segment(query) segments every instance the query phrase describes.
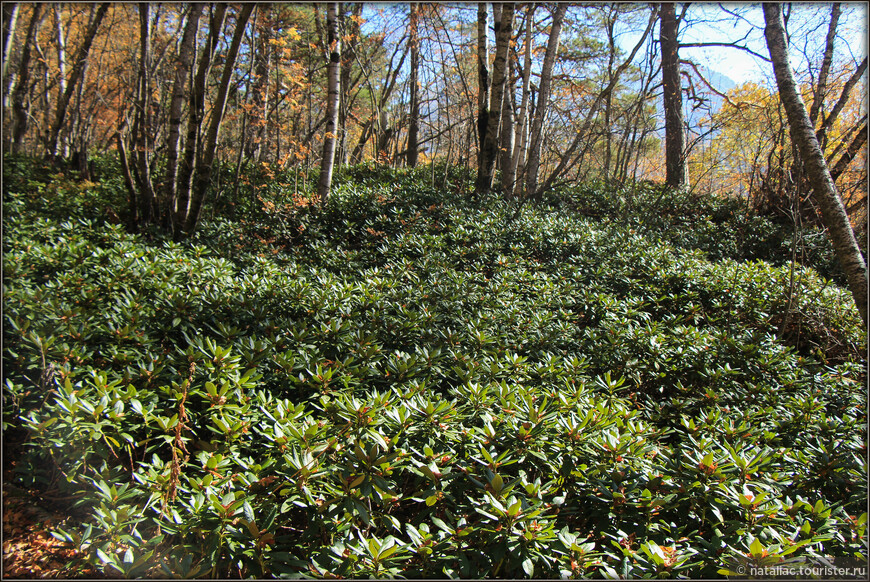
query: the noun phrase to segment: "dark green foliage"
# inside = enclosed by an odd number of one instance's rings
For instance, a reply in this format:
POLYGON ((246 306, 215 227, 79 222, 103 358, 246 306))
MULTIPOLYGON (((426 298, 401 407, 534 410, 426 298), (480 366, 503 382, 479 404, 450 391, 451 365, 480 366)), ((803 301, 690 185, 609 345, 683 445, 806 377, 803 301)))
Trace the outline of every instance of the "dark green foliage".
MULTIPOLYGON (((791 261, 794 229, 792 221, 783 215, 777 218, 756 215, 747 209, 745 202, 733 197, 713 197, 668 189, 650 182, 639 183, 612 188, 595 183, 572 189, 551 193, 548 200, 551 205, 565 207, 593 219, 618 222, 657 242, 666 242, 679 248, 701 250, 712 262, 724 259, 745 260, 762 260, 778 266, 787 264, 791 261)), ((812 267, 821 275, 844 285, 845 280, 825 231, 815 227, 805 227, 798 234, 797 259, 801 264, 812 267)))
POLYGON ((147 241, 101 219, 90 199, 114 196, 110 184, 86 187, 61 179, 46 182, 51 198, 36 198, 33 175, 4 196, 4 430, 27 429, 30 445, 15 477, 20 485, 73 496, 88 516, 81 526, 54 532, 111 575, 143 576, 490 577, 663 576, 715 577, 732 560, 770 556, 866 556, 866 338, 847 292, 802 267, 787 323, 789 269, 761 261, 709 260, 710 250, 651 224, 623 224, 604 209, 600 221, 565 211, 565 198, 521 211, 497 199, 468 202, 464 175, 425 168, 405 173, 366 165, 341 171, 328 207, 317 211, 277 188, 263 189, 237 221, 219 207, 190 242, 147 241), (71 210, 55 216, 53 204, 71 210))

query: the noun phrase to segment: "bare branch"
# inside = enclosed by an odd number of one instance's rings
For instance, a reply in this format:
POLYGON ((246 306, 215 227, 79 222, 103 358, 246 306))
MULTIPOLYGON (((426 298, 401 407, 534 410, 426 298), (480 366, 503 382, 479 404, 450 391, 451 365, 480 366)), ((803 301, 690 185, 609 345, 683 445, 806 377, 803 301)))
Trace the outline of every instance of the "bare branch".
POLYGON ((736 109, 740 110, 747 105, 745 102, 734 103, 727 95, 714 88, 712 85, 699 70, 697 64, 690 60, 680 59, 680 64, 685 64, 691 67, 699 78, 708 89, 718 96, 722 97, 727 103, 736 109))
POLYGON ((744 46, 738 45, 735 43, 713 42, 701 42, 699 43, 680 43, 680 48, 699 47, 723 47, 732 48, 744 51, 766 62, 771 62, 769 58, 762 55, 744 46))

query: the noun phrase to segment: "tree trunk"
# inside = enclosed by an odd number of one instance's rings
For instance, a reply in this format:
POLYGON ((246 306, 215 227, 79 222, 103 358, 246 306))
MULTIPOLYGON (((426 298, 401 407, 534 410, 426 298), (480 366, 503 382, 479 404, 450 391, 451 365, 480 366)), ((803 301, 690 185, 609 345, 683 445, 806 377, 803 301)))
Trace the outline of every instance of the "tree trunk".
POLYGON ((847 278, 848 285, 865 326, 868 324, 868 277, 867 268, 855 238, 849 219, 830 174, 804 104, 799 93, 789 62, 781 11, 779 4, 765 3, 763 7, 765 22, 765 36, 774 70, 781 101, 785 110, 792 139, 798 146, 813 193, 821 212, 839 262, 847 278))
POLYGON ((182 38, 171 96, 168 122, 167 159, 164 182, 164 219, 168 228, 173 229, 172 215, 176 201, 178 170, 178 159, 182 118, 182 110, 186 86, 192 65, 195 51, 196 39, 203 4, 195 3, 190 6, 187 16, 187 20, 182 38))
POLYGON ((839 18, 841 11, 840 3, 833 3, 831 14, 826 40, 825 49, 813 98, 810 108, 809 117, 810 123, 815 127, 822 105, 823 105, 827 88, 827 80, 833 59, 834 47, 834 41, 836 34, 839 18))
POLYGON ((514 122, 515 106, 515 85, 516 81, 515 68, 513 64, 516 60, 516 52, 511 50, 515 11, 514 9, 509 23, 510 33, 508 40, 507 59, 505 65, 504 85, 502 103, 499 145, 499 155, 496 167, 501 171, 501 185, 503 193, 507 193, 513 182, 513 177, 510 172, 515 142, 514 122))
POLYGON ((244 137, 244 147, 245 157, 250 160, 258 159, 264 146, 265 133, 268 105, 268 82, 272 49, 271 45, 272 33, 272 27, 267 15, 271 4, 259 4, 257 18, 258 24, 255 28, 260 29, 258 48, 253 54, 254 64, 253 86, 251 88, 251 97, 253 104, 250 111, 250 117, 244 137))
MULTIPOLYGON (((341 58, 339 88, 340 86, 339 115, 337 127, 342 128, 347 127, 348 119, 352 105, 351 90, 356 84, 352 78, 353 68, 360 36, 360 29, 362 2, 352 4, 351 17, 347 18, 346 11, 349 4, 344 4, 344 10, 339 10, 339 19, 346 31, 342 34, 343 46, 341 58)), ((349 162, 350 153, 347 141, 347 134, 344 130, 337 135, 336 154, 339 165, 345 165, 349 162)))
POLYGON ((832 179, 836 182, 839 177, 845 170, 865 144, 867 139, 867 124, 865 123, 856 133, 852 141, 830 171, 832 179))
POLYGON ((420 106, 419 91, 419 41, 417 28, 418 24, 418 12, 419 8, 417 3, 410 3, 409 26, 408 30, 409 36, 408 43, 410 58, 410 76, 409 80, 410 90, 410 108, 407 153, 406 158, 408 167, 414 168, 418 164, 419 146, 418 142, 420 106))
POLYGON ((666 185, 676 189, 684 190, 687 186, 687 169, 685 161, 685 150, 686 140, 683 126, 684 122, 680 73, 679 68, 679 43, 677 38, 679 23, 673 3, 662 3, 660 13, 660 40, 662 59, 662 73, 665 122, 665 145, 666 185))
POLYGON ((219 135, 224 116, 229 87, 234 70, 235 63, 247 24, 255 4, 248 3, 243 5, 236 18, 236 26, 231 43, 226 55, 217 95, 213 104, 208 130, 203 144, 201 160, 197 165, 196 178, 192 188, 190 210, 187 215, 184 230, 188 235, 194 231, 198 223, 205 198, 206 190, 211 180, 219 135))
POLYGON ((533 3, 527 10, 526 21, 526 33, 524 62, 522 72, 522 85, 521 102, 515 121, 516 133, 512 158, 510 166, 505 176, 505 192, 510 199, 517 194, 516 184, 522 181, 523 171, 520 165, 525 159, 529 128, 529 106, 532 52, 531 48, 533 39, 532 29, 535 11, 537 4, 533 3))
POLYGON ((324 206, 328 200, 331 188, 335 154, 337 133, 339 129, 338 125, 340 90, 341 56, 341 39, 338 33, 338 23, 337 19, 338 3, 327 3, 327 46, 329 53, 327 102, 327 118, 324 139, 318 188, 319 203, 324 206))
POLYGON ((80 46, 74 58, 72 70, 66 88, 57 105, 55 116, 49 135, 46 151, 47 156, 53 157, 57 156, 57 145, 59 133, 64 123, 68 106, 74 92, 83 73, 89 52, 97 31, 111 4, 104 3, 99 5, 93 19, 90 23, 80 46))
POLYGON ((552 73, 558 48, 562 22, 568 6, 563 3, 559 3, 555 11, 541 72, 541 80, 530 138, 530 145, 527 166, 525 170, 525 198, 540 199, 540 194, 537 190, 537 186, 543 138, 543 127, 548 106, 552 73))
POLYGON ((41 4, 33 4, 33 11, 24 42, 16 85, 12 95, 13 121, 11 141, 11 152, 20 153, 28 126, 29 109, 26 102, 27 94, 29 90, 29 83, 31 51, 39 24, 42 18, 41 4))
POLYGON ((478 112, 477 121, 478 153, 478 168, 483 167, 483 146, 488 129, 490 98, 489 51, 489 40, 487 26, 487 2, 478 2, 477 35, 478 83, 478 93, 477 106, 478 112))
POLYGON ((192 191, 192 180, 197 168, 197 159, 201 152, 200 132, 204 117, 206 82, 226 14, 227 3, 218 3, 214 8, 209 21, 209 34, 201 52, 189 99, 189 111, 184 152, 180 162, 176 184, 176 195, 172 207, 173 235, 176 240, 183 238, 187 218, 191 213, 192 191))
POLYGON ((2 79, 2 104, 4 112, 7 106, 9 90, 11 86, 13 75, 10 74, 9 67, 9 60, 17 26, 20 4, 16 2, 9 2, 2 5, 3 26, 2 67, 2 71, 0 71, 0 79, 2 79))
POLYGON ((134 154, 137 170, 136 174, 140 196, 140 220, 150 223, 156 220, 159 211, 150 171, 153 148, 152 129, 152 98, 151 69, 152 62, 151 47, 151 32, 149 3, 139 3, 140 40, 139 77, 137 93, 137 106, 133 130, 133 136, 135 149, 134 154))
MULTIPOLYGON (((66 85, 66 58, 65 43, 62 26, 62 21, 59 4, 52 4, 52 14, 54 23, 57 49, 58 69, 57 84, 59 101, 65 91, 66 85)), ((59 146, 59 155, 65 158, 68 154, 68 145, 64 139, 59 146)))
MULTIPOLYGON (((612 132, 613 89, 606 92, 604 107, 604 118, 605 148, 603 168, 603 177, 606 183, 610 183, 611 175, 612 141, 613 130, 612 132)), ((607 67, 608 83, 613 80, 613 71, 616 53, 616 46, 614 34, 614 30, 616 21, 616 16, 612 14, 607 16, 605 24, 608 40, 608 63, 607 67)))
POLYGON ((495 22, 496 40, 496 53, 493 71, 491 97, 491 106, 488 112, 487 128, 482 144, 482 155, 477 177, 476 190, 477 194, 484 194, 489 192, 492 186, 493 173, 498 151, 499 136, 498 128, 502 110, 510 40, 512 35, 512 26, 514 10, 514 3, 508 3, 503 5, 501 12, 501 18, 495 22))

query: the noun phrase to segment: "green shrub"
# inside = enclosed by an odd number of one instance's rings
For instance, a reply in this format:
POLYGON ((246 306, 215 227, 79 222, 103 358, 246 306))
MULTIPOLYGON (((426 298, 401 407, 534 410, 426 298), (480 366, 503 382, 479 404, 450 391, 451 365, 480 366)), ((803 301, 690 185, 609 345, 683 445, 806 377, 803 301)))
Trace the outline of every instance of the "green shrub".
MULTIPOLYGON (((29 446, 13 477, 19 485, 73 497, 87 517, 53 533, 109 575, 210 577, 716 577, 738 559, 866 556, 866 335, 847 292, 808 269, 798 269, 792 302, 788 301, 789 269, 762 261, 710 260, 711 251, 665 240, 666 226, 578 217, 551 204, 522 210, 491 198, 467 202, 459 171, 452 191, 432 187, 430 168, 398 172, 364 166, 343 171, 327 208, 266 203, 240 221, 219 213, 190 241, 145 240, 95 218, 91 197, 105 196, 105 186, 57 186, 52 202, 72 207, 68 217, 55 216, 31 190, 18 189, 6 199, 16 211, 4 215, 4 430, 26 429, 29 446)), ((683 213, 697 202, 674 198, 683 213)))

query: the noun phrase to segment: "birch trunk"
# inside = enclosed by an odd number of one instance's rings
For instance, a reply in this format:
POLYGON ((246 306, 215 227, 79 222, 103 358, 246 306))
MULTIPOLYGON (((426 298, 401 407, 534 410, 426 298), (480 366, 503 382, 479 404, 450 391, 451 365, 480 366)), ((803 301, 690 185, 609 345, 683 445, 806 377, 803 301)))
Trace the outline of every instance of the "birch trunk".
POLYGON ((338 4, 333 2, 327 5, 327 46, 329 53, 327 102, 327 118, 324 136, 323 150, 318 187, 318 196, 321 205, 325 205, 328 200, 331 188, 338 128, 340 89, 341 57, 341 39, 338 33, 338 4))
POLYGON ((494 168, 498 151, 499 137, 498 130, 502 109, 510 39, 512 34, 512 25, 514 10, 514 4, 508 3, 503 5, 501 12, 501 18, 495 23, 496 37, 496 54, 493 69, 491 99, 491 106, 488 112, 487 129, 483 139, 481 163, 478 169, 476 188, 477 194, 484 194, 491 191, 494 168))
POLYGON ((487 28, 487 5, 484 1, 478 4, 477 32, 478 86, 478 97, 477 102, 478 114, 477 121, 478 153, 478 168, 483 167, 483 147, 488 127, 490 96, 489 53, 489 40, 487 28))
POLYGON ((176 194, 171 215, 173 235, 176 240, 180 240, 184 235, 185 224, 191 211, 191 197, 192 178, 196 170, 197 160, 200 150, 200 131, 203 123, 206 82, 226 14, 227 4, 219 3, 214 8, 209 21, 209 34, 201 52, 189 99, 189 111, 184 151, 180 164, 176 181, 176 194))
POLYGON ((510 30, 508 41, 508 46, 502 103, 498 158, 497 167, 501 172, 501 185, 503 193, 507 193, 513 181, 513 177, 509 174, 515 145, 514 119, 515 109, 515 89, 516 78, 513 65, 515 52, 511 50, 511 43, 515 10, 508 25, 510 30))
POLYGON ((798 146, 813 193, 814 198, 821 210, 823 219, 839 262, 847 278, 848 285, 865 326, 868 324, 868 276, 867 267, 857 243, 849 219, 830 174, 814 130, 790 68, 780 5, 766 2, 763 6, 765 21, 765 36, 774 70, 781 101, 785 110, 792 139, 798 146))
POLYGON ((237 57, 249 18, 255 5, 254 3, 243 4, 236 18, 236 26, 231 43, 226 55, 217 95, 213 104, 208 130, 203 144, 201 160, 197 168, 196 179, 192 189, 190 211, 186 217, 185 230, 187 234, 193 233, 198 223, 205 198, 206 190, 211 180, 213 165, 216 156, 218 139, 224 116, 228 92, 237 57))
MULTIPOLYGON (((62 96, 66 89, 66 58, 65 41, 62 26, 61 9, 58 4, 53 4, 52 8, 53 24, 54 22, 57 49, 58 69, 57 85, 58 89, 58 97, 62 96)), ((68 156, 68 145, 64 139, 59 146, 61 158, 68 156)))
POLYGON ((541 80, 530 138, 529 156, 525 173, 525 198, 540 199, 540 194, 537 190, 537 182, 539 171, 543 137, 543 127, 548 106, 552 73, 558 48, 562 23, 567 8, 567 4, 559 3, 553 16, 553 21, 541 73, 541 80))
POLYGON ((56 156, 59 133, 64 123, 68 106, 79 81, 83 74, 89 52, 97 31, 109 8, 109 3, 103 3, 97 8, 93 19, 90 23, 81 44, 74 57, 72 70, 64 92, 58 102, 54 120, 51 127, 47 144, 47 156, 56 156))
POLYGON ((172 228, 173 222, 171 218, 176 202, 178 171, 178 161, 182 115, 182 110, 187 82, 193 63, 197 33, 203 4, 197 3, 190 6, 179 52, 178 63, 175 72, 175 77, 171 95, 167 144, 167 163, 164 182, 164 216, 168 221, 167 227, 172 228))
POLYGON ((9 74, 9 61, 11 53, 11 49, 15 35, 19 12, 19 3, 15 2, 3 3, 2 10, 3 21, 2 70, 0 74, 3 84, 3 110, 7 105, 7 95, 11 85, 12 75, 9 74))
POLYGON ((532 28, 535 10, 537 5, 533 3, 528 9, 526 17, 526 34, 522 84, 521 103, 515 120, 516 130, 515 143, 510 167, 505 178, 507 196, 512 199, 517 193, 516 184, 522 180, 523 172, 520 164, 524 163, 529 130, 529 101, 531 72, 532 40, 532 28))
POLYGON ((137 108, 133 130, 135 148, 134 155, 136 162, 141 207, 140 214, 140 219, 147 223, 153 222, 157 217, 159 210, 155 195, 150 172, 150 160, 153 147, 151 136, 152 89, 151 84, 151 35, 149 3, 144 2, 139 5, 140 39, 139 77, 137 93, 137 108))

